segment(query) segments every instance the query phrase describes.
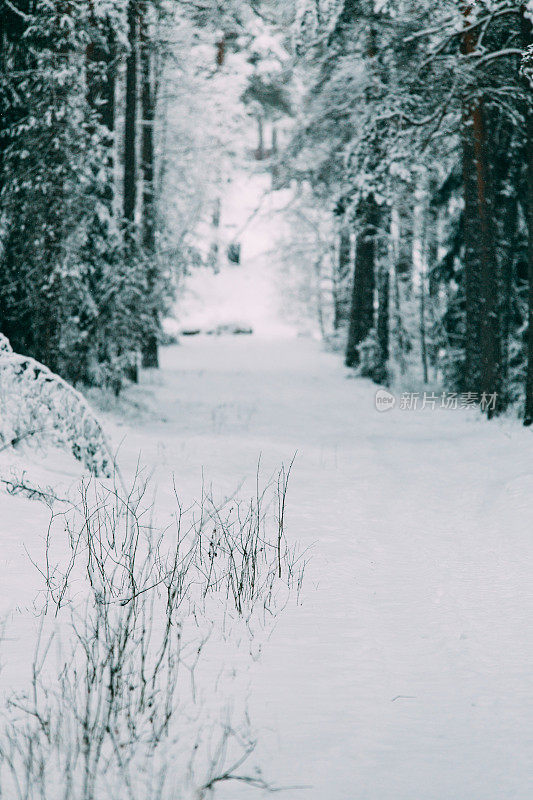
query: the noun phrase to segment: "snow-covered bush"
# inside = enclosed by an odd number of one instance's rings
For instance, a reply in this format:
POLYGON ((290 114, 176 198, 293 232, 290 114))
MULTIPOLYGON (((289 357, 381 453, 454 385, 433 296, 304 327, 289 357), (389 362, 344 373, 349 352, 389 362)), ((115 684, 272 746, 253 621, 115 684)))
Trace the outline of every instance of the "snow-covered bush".
POLYGON ((7 338, 0 333, 0 450, 15 446, 26 440, 53 445, 67 450, 88 469, 95 474, 109 474, 112 462, 112 457, 101 425, 84 397, 64 380, 42 364, 32 358, 14 353, 7 338))

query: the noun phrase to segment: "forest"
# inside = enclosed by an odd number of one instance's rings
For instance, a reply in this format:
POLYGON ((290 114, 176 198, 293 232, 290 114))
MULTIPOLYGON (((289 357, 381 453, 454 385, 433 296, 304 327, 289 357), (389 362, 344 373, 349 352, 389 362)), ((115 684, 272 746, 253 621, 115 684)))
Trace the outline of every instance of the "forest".
POLYGON ((533 0, 0 0, 0 698, 0 800, 249 800, 279 792, 290 800, 531 800, 531 570, 533 386, 533 0))
POLYGON ((293 188, 300 213, 312 215, 321 231, 301 266, 325 339, 344 352, 345 363, 384 386, 411 372, 449 392, 498 395, 490 416, 518 406, 527 426, 533 421, 531 302, 532 157, 531 152, 531 22, 527 2, 388 2, 230 2, 221 7, 213 2, 6 2, 1 6, 1 142, 0 315, 2 330, 16 351, 34 357, 75 385, 107 385, 119 392, 125 380, 135 380, 139 366, 156 367, 163 320, 182 277, 200 265, 217 264, 216 236, 205 253, 198 244, 200 222, 216 229, 221 192, 232 147, 232 107, 193 109, 188 92, 217 81, 223 93, 227 54, 240 53, 248 65, 240 99, 260 127, 255 157, 271 173, 274 189, 293 188), (188 48, 211 47, 212 64, 188 58, 188 48), (275 37, 281 57, 260 46, 266 33, 275 37), (209 164, 200 178, 202 152, 209 164), (272 130, 273 143, 265 143, 266 129, 272 130), (173 194, 183 195, 177 209, 173 194))

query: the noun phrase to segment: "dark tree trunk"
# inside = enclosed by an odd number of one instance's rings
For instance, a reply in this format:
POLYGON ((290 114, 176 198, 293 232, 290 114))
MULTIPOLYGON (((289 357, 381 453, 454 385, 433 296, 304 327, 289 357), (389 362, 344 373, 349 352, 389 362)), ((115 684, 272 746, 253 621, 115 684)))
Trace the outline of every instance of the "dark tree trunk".
POLYGON ((272 123, 271 138, 271 154, 273 157, 277 156, 279 152, 278 137, 277 128, 275 122, 272 123))
POLYGON ((156 251, 156 219, 154 169, 154 133, 155 111, 155 85, 146 8, 144 6, 141 24, 141 61, 142 83, 142 162, 143 184, 143 247, 145 255, 148 259, 147 288, 154 328, 148 334, 142 348, 142 365, 146 368, 159 368, 158 344, 160 323, 155 294, 157 287, 157 271, 155 263, 156 251))
POLYGON ((339 247, 334 280, 334 329, 338 330, 342 325, 346 323, 349 317, 349 284, 351 272, 351 239, 350 230, 347 223, 343 221, 340 231, 339 238, 339 247))
MULTIPOLYGON (((129 49, 126 66, 125 120, 124 139, 124 175, 123 198, 123 214, 126 227, 126 240, 133 254, 135 235, 134 230, 137 199, 137 108, 138 72, 138 0, 129 0, 127 12, 129 49)), ((128 378, 134 382, 138 383, 138 365, 135 353, 126 371, 128 378)))
POLYGON ((387 370, 387 365, 390 354, 390 277, 388 268, 384 267, 380 270, 379 278, 378 295, 377 338, 379 350, 378 358, 379 360, 377 367, 375 379, 380 383, 387 382, 388 375, 387 370))
POLYGON ((518 214, 519 209, 516 197, 509 196, 509 163, 505 163, 505 174, 500 176, 499 189, 496 199, 496 207, 500 209, 500 218, 498 234, 499 240, 499 272, 500 298, 499 313, 500 323, 501 355, 500 379, 501 385, 501 406, 502 410, 508 406, 511 399, 509 388, 511 353, 510 345, 514 324, 513 320, 516 270, 516 245, 519 235, 518 227, 519 223, 518 214))
POLYGON ((427 300, 426 296, 427 284, 425 269, 420 276, 419 318, 419 327, 422 371, 424 383, 427 384, 429 379, 428 358, 427 331, 426 318, 426 304, 427 300))
POLYGON ((412 206, 406 203, 407 207, 399 212, 399 220, 400 234, 399 249, 395 272, 398 280, 404 289, 407 297, 411 297, 413 288, 412 282, 413 268, 413 261, 412 257, 413 251, 414 215, 412 206))
POLYGON ((126 67, 125 125, 124 148, 124 217, 129 226, 131 232, 135 218, 137 191, 136 138, 137 108, 137 83, 138 61, 138 15, 137 0, 129 0, 127 16, 128 20, 128 39, 129 49, 126 67))
POLYGON ((209 255, 209 262, 216 275, 219 271, 219 238, 220 234, 221 212, 222 210, 220 197, 217 197, 214 203, 214 207, 212 215, 212 242, 209 255))
MULTIPOLYGON (((491 394, 499 391, 500 365, 500 342, 498 320, 498 281, 493 224, 491 209, 491 194, 487 155, 488 142, 486 137, 484 104, 482 97, 472 97, 464 100, 462 118, 463 172, 465 205, 464 222, 466 318, 465 363, 463 386, 465 391, 491 394)), ((463 53, 467 55, 475 51, 476 43, 475 34, 466 27, 462 42, 463 53)), ((465 17, 468 18, 471 6, 465 9, 465 17)), ((489 418, 494 411, 489 410, 489 418)))
POLYGON ((439 212, 438 208, 433 202, 433 198, 437 190, 436 181, 432 179, 429 186, 429 205, 427 211, 426 234, 427 248, 427 263, 428 293, 430 299, 437 300, 439 288, 439 283, 435 275, 435 269, 438 264, 439 236, 439 212))
POLYGON ((379 209, 373 197, 369 197, 361 205, 359 217, 359 223, 360 229, 357 236, 354 275, 348 337, 345 359, 346 366, 351 367, 359 366, 359 354, 358 347, 367 337, 374 325, 374 306, 375 268, 377 245, 377 230, 379 219, 379 209))
POLYGON ((223 35, 217 43, 216 60, 216 64, 218 69, 222 68, 224 65, 226 57, 226 37, 227 36, 223 35))
POLYGON ((406 356, 408 351, 408 338, 404 327, 402 311, 402 291, 399 273, 400 254, 403 236, 402 235, 401 220, 399 209, 393 207, 390 218, 390 237, 389 250, 392 268, 391 272, 392 284, 388 287, 391 294, 391 323, 390 344, 392 348, 392 353, 399 366, 402 376, 407 370, 406 356))
MULTIPOLYGON (((533 111, 531 97, 531 87, 525 78, 526 84, 527 145, 527 216, 528 238, 528 276, 529 282, 528 303, 527 369, 524 423, 527 427, 533 423, 533 111)), ((529 47, 533 39, 533 31, 531 23, 526 15, 527 9, 524 4, 521 8, 521 15, 522 35, 524 47, 529 47)))
POLYGON ((261 161, 265 159, 264 131, 264 121, 262 116, 259 113, 257 116, 257 121, 258 143, 255 155, 256 160, 261 161))
POLYGON ((527 214, 528 234, 528 278, 529 282, 528 299, 528 327, 527 350, 527 371, 524 425, 529 425, 533 424, 533 113, 530 109, 528 116, 528 162, 527 166, 528 176, 528 210, 527 214))

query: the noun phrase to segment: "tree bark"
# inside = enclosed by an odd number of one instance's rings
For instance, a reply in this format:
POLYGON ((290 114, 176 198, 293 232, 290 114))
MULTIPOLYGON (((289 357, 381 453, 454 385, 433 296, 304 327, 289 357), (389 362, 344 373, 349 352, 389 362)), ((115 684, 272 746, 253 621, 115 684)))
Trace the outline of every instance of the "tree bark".
POLYGON ((148 260, 147 287, 153 323, 153 329, 148 334, 142 348, 142 365, 146 368, 159 368, 158 335, 160 325, 159 314, 154 295, 157 288, 157 271, 155 263, 156 253, 156 217, 154 171, 154 133, 155 111, 155 88, 153 76, 151 49, 145 4, 140 25, 142 89, 142 162, 143 184, 143 248, 145 256, 148 260))
POLYGON ((426 315, 426 273, 424 269, 420 275, 419 317, 420 351, 423 377, 424 383, 427 384, 429 379, 428 358, 426 315))
MULTIPOLYGON (((126 241, 133 252, 135 236, 134 230, 137 201, 137 100, 138 84, 138 0, 129 0, 127 11, 129 53, 127 57, 126 72, 125 118, 124 141, 124 176, 123 199, 123 214, 125 223, 126 241)), ((137 358, 134 358, 126 370, 127 377, 135 383, 139 382, 137 358)))
POLYGON ((255 155, 256 160, 261 161, 265 159, 264 132, 264 121, 261 113, 257 113, 257 121, 258 143, 255 155))
POLYGON ((380 383, 387 382, 387 364, 389 360, 390 351, 390 278, 388 266, 383 266, 380 270, 379 278, 378 295, 377 334, 377 340, 379 348, 379 361, 375 378, 380 383))
POLYGON ((528 233, 528 279, 529 283, 528 298, 528 327, 527 350, 527 365, 526 394, 524 424, 528 426, 533 423, 533 114, 530 109, 528 116, 528 162, 527 166, 528 178, 528 211, 527 215, 528 233))
POLYGON ((357 237, 354 275, 350 315, 350 320, 345 360, 346 367, 357 367, 360 361, 358 347, 367 337, 374 325, 374 301, 377 230, 379 219, 379 210, 374 198, 370 196, 362 203, 359 218, 360 230, 357 237))
MULTIPOLYGON (((528 278, 529 282, 528 303, 527 368, 524 425, 529 426, 533 423, 533 111, 531 99, 531 86, 525 77, 526 99, 527 155, 527 216, 528 238, 528 278)), ((521 8, 521 23, 523 44, 526 49, 531 45, 533 38, 533 29, 530 21, 526 14, 527 10, 525 3, 521 8)))
POLYGON ((137 0, 129 0, 127 13, 128 25, 128 36, 129 52, 127 57, 126 72, 125 121, 124 152, 124 217, 130 228, 132 227, 135 219, 137 192, 136 134, 137 115, 138 25, 138 15, 137 0))
MULTIPOLYGON (((493 224, 491 210, 492 205, 487 153, 488 142, 485 129, 485 117, 483 97, 471 96, 464 99, 462 114, 463 173, 465 206, 464 221, 466 318, 465 362, 463 385, 465 391, 491 394, 499 391, 500 345, 498 322, 498 281, 493 224)), ((476 47, 476 35, 468 28, 468 19, 471 9, 470 3, 464 10, 466 25, 462 40, 462 52, 466 55, 473 53, 476 47)), ((474 88, 469 86, 469 94, 474 95, 474 88)), ((490 408, 488 412, 489 418, 495 412, 490 408)))
POLYGON ((333 323, 335 331, 340 329, 349 319, 349 282, 351 271, 351 239, 350 230, 347 223, 344 220, 341 225, 339 236, 339 246, 335 272, 334 285, 334 319, 333 323))
POLYGON ((212 237, 212 242, 208 260, 210 265, 215 273, 218 274, 220 270, 219 257, 219 253, 220 247, 219 242, 222 205, 220 197, 217 197, 214 202, 214 206, 212 216, 212 223, 211 227, 212 237))

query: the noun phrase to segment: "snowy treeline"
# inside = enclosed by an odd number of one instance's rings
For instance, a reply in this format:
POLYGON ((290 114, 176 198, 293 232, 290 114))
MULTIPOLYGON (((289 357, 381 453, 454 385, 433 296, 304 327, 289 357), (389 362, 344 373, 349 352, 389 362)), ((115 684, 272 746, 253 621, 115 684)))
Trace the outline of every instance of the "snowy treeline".
MULTIPOLYGON (((118 394, 126 376, 135 381, 141 354, 144 366, 157 366, 162 317, 182 277, 198 266, 219 269, 221 210, 232 171, 256 163, 272 176, 272 191, 292 191, 292 229, 283 241, 286 275, 317 308, 322 335, 346 350, 346 364, 382 383, 423 381, 452 391, 498 394, 497 413, 526 400, 525 421, 533 418, 533 339, 529 334, 533 166, 531 152, 531 3, 503 0, 433 2, 429 0, 233 1, 227 4, 148 0, 1 1, 0 321, 16 350, 38 359, 72 382, 111 386, 118 394)), ((229 259, 240 259, 239 241, 229 242, 229 259)))
MULTIPOLYGON (((1 0, 0 17, 0 325, 15 350, 38 359, 71 382, 109 386, 118 394, 125 376, 135 380, 141 354, 143 366, 157 367, 161 320, 179 275, 204 258, 190 233, 207 217, 216 221, 216 183, 225 180, 224 143, 234 132, 233 122, 205 99, 207 86, 231 104, 223 71, 228 53, 249 46, 248 30, 252 13, 248 3, 195 4, 154 0, 109 0, 53 2, 46 0, 1 0)), ((237 98, 246 88, 237 84, 237 98)))
POLYGON ((304 0, 298 7, 294 50, 306 91, 300 119, 285 159, 288 174, 312 186, 315 199, 335 217, 337 243, 332 271, 332 328, 346 333, 346 362, 382 383, 414 371, 421 378, 455 391, 498 394, 497 413, 526 395, 525 423, 533 422, 533 336, 532 313, 533 168, 531 70, 532 4, 513 0, 443 1, 345 0, 324 3, 304 0))
POLYGON ((155 9, 151 3, 139 3, 135 21, 127 17, 127 2, 56 2, 26 0, 17 3, 3 2, 0 8, 1 223, 0 232, 1 262, 0 314, 3 329, 17 351, 33 356, 73 382, 110 385, 118 393, 124 372, 135 370, 137 349, 157 333, 161 299, 160 270, 153 263, 152 191, 153 156, 150 118, 156 74, 153 32, 155 9), (136 202, 137 172, 137 90, 131 90, 124 113, 117 105, 118 92, 131 83, 131 67, 125 80, 123 65, 143 57, 143 166, 145 182, 142 213, 136 202), (124 139, 123 182, 118 179, 117 144, 124 139), (125 118, 122 136, 118 136, 121 117, 125 118))
MULTIPOLYGON (((199 265, 219 270, 221 207, 230 175, 242 164, 270 159, 278 150, 276 120, 291 115, 289 54, 278 26, 284 15, 271 18, 268 4, 243 1, 194 3, 171 0, 78 0, 52 3, 45 0, 1 0, 0 11, 0 326, 16 351, 34 357, 74 384, 108 386, 118 394, 126 377, 135 381, 139 365, 157 367, 161 324, 182 277, 199 265)), ((231 243, 232 258, 238 257, 239 242, 231 243)))

